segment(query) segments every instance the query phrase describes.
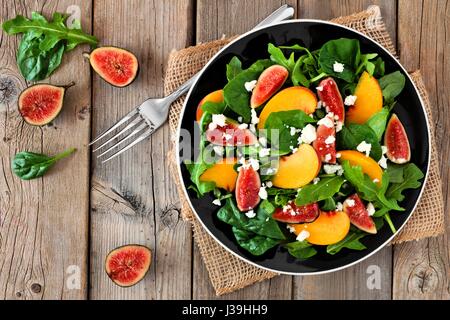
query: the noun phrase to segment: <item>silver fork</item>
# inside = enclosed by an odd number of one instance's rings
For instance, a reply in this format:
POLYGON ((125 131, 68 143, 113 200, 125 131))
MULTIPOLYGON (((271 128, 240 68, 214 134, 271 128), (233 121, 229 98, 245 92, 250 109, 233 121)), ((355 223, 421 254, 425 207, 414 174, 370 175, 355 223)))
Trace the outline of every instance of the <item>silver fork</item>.
MULTIPOLYGON (((88 144, 92 145, 98 142, 100 145, 93 149, 93 153, 103 149, 101 153, 96 157, 99 158, 110 155, 101 162, 104 163, 114 158, 150 136, 154 132, 167 121, 170 105, 181 96, 186 93, 195 82, 200 73, 197 73, 190 79, 169 95, 163 98, 152 98, 148 99, 125 116, 114 125, 88 144), (122 127, 124 127, 106 141, 101 144, 101 140, 122 127), (110 153, 115 149, 115 153, 110 153), (123 138, 118 140, 119 136, 123 138), (115 144, 111 144, 114 140, 115 144)), ((258 24, 254 29, 292 18, 294 14, 294 9, 288 5, 283 5, 272 13, 258 24)))

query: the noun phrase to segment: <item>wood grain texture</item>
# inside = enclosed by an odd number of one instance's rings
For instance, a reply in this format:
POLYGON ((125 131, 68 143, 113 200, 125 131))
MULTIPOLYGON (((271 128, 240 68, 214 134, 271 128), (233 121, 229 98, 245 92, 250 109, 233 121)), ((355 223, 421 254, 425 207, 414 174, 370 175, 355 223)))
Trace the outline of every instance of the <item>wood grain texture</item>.
MULTIPOLYGON (((88 47, 82 46, 65 55, 61 66, 47 82, 54 84, 66 84, 75 79, 76 85, 68 90, 62 112, 52 124, 44 127, 33 127, 26 124, 18 113, 16 103, 17 94, 28 85, 17 70, 15 56, 20 36, 8 36, 3 31, 0 35, 0 85, 2 92, 0 96, 0 168, 0 298, 7 299, 85 299, 87 295, 88 226, 89 154, 86 146, 89 140, 90 122, 90 67, 84 63, 80 53, 88 47), (11 173, 10 162, 15 153, 25 150, 54 154, 70 147, 75 147, 79 150, 73 155, 57 164, 45 177, 29 181, 22 181, 11 173), (79 281, 75 281, 75 289, 68 289, 66 282, 71 274, 79 275, 79 281)), ((19 14, 30 16, 32 11, 41 12, 49 18, 56 11, 65 12, 69 5, 79 5, 81 9, 82 25, 85 32, 90 32, 91 20, 91 4, 78 0, 69 1, 2 1, 0 11, 1 19, 10 19, 19 14)))
MULTIPOLYGON (((441 0, 426 1, 418 0, 411 1, 399 0, 399 7, 398 44, 401 62, 409 71, 420 69, 429 94, 434 118, 437 147, 440 153, 440 164, 445 204, 445 211, 448 212, 450 197, 449 179, 450 171, 449 160, 450 142, 448 138, 448 133, 450 129, 450 119, 447 114, 450 107, 450 101, 448 90, 444 84, 450 82, 450 66, 449 59, 450 42, 449 38, 450 30, 450 2, 441 0)), ((407 243, 395 246, 394 257, 393 299, 450 299, 449 284, 449 265, 450 247, 448 234, 449 230, 449 217, 447 213, 446 218, 447 231, 445 235, 436 238, 407 243)))
MULTIPOLYGON (((296 1, 272 1, 268 0, 252 1, 248 0, 240 1, 204 0, 197 0, 197 20, 196 39, 197 43, 204 42, 220 38, 224 34, 229 36, 246 32, 252 28, 273 11, 285 3, 289 4, 296 8, 296 1)), ((283 276, 271 279, 220 297, 220 299, 289 299, 291 296, 292 280, 292 276, 283 276)), ((216 298, 214 290, 210 284, 207 271, 203 263, 198 249, 194 245, 193 285, 193 299, 209 299, 216 298)))
MULTIPOLYGON (((355 266, 330 274, 322 275, 311 277, 296 277, 294 280, 293 297, 299 299, 391 299, 392 251, 392 247, 386 247, 368 259, 355 266), (380 271, 381 281, 381 287, 372 289, 367 286, 367 282, 372 274, 373 268, 380 271)), ((347 15, 364 10, 371 4, 376 4, 380 6, 385 21, 389 32, 392 38, 396 38, 396 1, 369 1, 363 0, 353 1, 337 0, 333 1, 317 0, 299 0, 299 14, 300 18, 309 18, 330 19, 334 17, 347 15)))
MULTIPOLYGON (((169 130, 167 125, 155 132, 152 137, 116 159, 102 166, 98 161, 93 161, 93 176, 109 184, 125 199, 132 205, 136 214, 131 216, 100 209, 101 205, 93 200, 91 214, 91 299, 167 299, 191 298, 191 228, 179 218, 179 206, 176 191, 167 168, 166 157, 170 145, 169 130), (114 247, 132 242, 146 245, 151 248, 154 254, 151 269, 145 279, 131 290, 117 287, 107 277, 103 270, 105 256, 114 247)), ((140 63, 140 74, 134 83, 125 89, 115 88, 107 84, 97 76, 93 76, 93 135, 97 135, 119 119, 135 106, 143 102, 146 98, 162 96, 163 90, 162 78, 167 57, 170 51, 175 48, 179 49, 191 44, 193 3, 189 0, 165 1, 105 1, 95 1, 94 12, 94 33, 107 44, 126 48, 135 53, 140 63)))

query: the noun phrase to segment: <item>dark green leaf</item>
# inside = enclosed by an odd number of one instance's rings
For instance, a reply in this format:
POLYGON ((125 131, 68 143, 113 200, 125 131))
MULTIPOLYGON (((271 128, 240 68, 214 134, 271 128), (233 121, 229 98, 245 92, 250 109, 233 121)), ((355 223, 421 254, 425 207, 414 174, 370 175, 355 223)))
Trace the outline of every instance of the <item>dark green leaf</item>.
POLYGON ((378 78, 384 76, 385 72, 385 64, 382 58, 380 57, 378 57, 375 61, 374 63, 375 67, 373 74, 374 77, 378 78))
POLYGON ((327 247, 327 253, 331 255, 338 253, 341 249, 346 248, 353 250, 358 250, 358 251, 366 249, 366 246, 361 243, 359 240, 367 235, 366 233, 358 232, 350 232, 344 239, 339 242, 335 244, 329 245, 327 247))
POLYGON ((258 256, 263 254, 270 249, 274 247, 280 243, 280 240, 274 239, 256 234, 233 226, 232 229, 234 235, 239 245, 246 250, 252 254, 258 256))
POLYGON ((210 101, 206 101, 206 102, 202 104, 201 109, 202 107, 203 112, 207 112, 211 114, 223 114, 226 107, 226 106, 225 102, 218 102, 218 103, 210 101))
POLYGON ((322 179, 316 184, 311 184, 307 185, 301 189, 298 193, 295 201, 296 205, 304 205, 316 202, 330 198, 334 196, 339 190, 341 186, 344 182, 344 178, 336 175, 337 176, 322 179))
POLYGON ((282 50, 271 43, 269 43, 268 47, 268 51, 270 55, 270 60, 277 64, 278 64, 285 67, 290 73, 292 73, 295 63, 294 56, 293 52, 288 59, 286 58, 282 50))
POLYGON ((285 244, 284 247, 288 250, 289 254, 298 259, 301 260, 307 259, 317 254, 317 252, 315 248, 305 240, 306 241, 297 241, 285 244))
POLYGON ((386 193, 387 198, 394 199, 401 202, 404 198, 403 191, 407 189, 415 189, 421 187, 421 183, 419 180, 423 179, 424 175, 422 171, 413 163, 403 165, 403 181, 399 183, 394 183, 390 185, 386 193))
POLYGON ((379 79, 379 84, 382 90, 384 99, 387 104, 392 103, 397 96, 401 93, 405 85, 405 77, 399 70, 394 72, 386 75, 379 79))
POLYGON ((333 198, 331 197, 326 199, 322 201, 321 200, 320 207, 323 212, 324 211, 332 211, 336 209, 336 204, 333 198))
POLYGON ((376 113, 367 120, 366 125, 372 129, 375 133, 379 142, 381 139, 383 135, 386 128, 388 116, 389 116, 389 111, 387 108, 383 108, 383 109, 376 113))
POLYGON ((242 72, 242 64, 240 60, 237 56, 234 56, 227 65, 226 68, 226 72, 227 80, 230 81, 234 79, 238 74, 242 72))
POLYGON ((386 170, 387 174, 388 174, 390 183, 402 183, 404 180, 403 176, 405 165, 395 164, 389 162, 386 170))
POLYGON ((350 124, 343 127, 337 138, 338 144, 340 149, 350 150, 356 150, 357 146, 363 141, 367 143, 371 144, 370 156, 377 161, 381 158, 382 152, 380 143, 376 133, 367 125, 355 124, 350 124))

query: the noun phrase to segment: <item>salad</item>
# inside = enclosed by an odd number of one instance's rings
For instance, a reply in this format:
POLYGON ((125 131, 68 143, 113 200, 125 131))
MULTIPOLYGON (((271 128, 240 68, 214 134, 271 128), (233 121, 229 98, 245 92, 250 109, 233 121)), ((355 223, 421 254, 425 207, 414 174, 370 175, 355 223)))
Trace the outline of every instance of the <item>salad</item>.
POLYGON ((321 48, 312 51, 300 45, 279 46, 269 43, 267 59, 257 60, 246 66, 237 56, 233 57, 226 67, 227 84, 206 96, 199 104, 196 115, 201 134, 198 158, 194 161, 184 161, 193 183, 189 186, 200 198, 208 194, 213 197, 212 203, 217 206, 217 219, 230 226, 238 245, 256 257, 280 245, 297 259, 306 259, 316 255, 319 249, 333 255, 343 250, 365 250, 364 238, 375 236, 385 223, 395 233, 395 228, 390 216, 405 210, 401 206, 405 190, 419 188, 425 174, 411 161, 411 153, 407 134, 400 120, 393 111, 397 96, 403 91, 406 77, 399 71, 386 74, 383 60, 375 53, 362 53, 358 39, 341 38, 326 42, 321 48))

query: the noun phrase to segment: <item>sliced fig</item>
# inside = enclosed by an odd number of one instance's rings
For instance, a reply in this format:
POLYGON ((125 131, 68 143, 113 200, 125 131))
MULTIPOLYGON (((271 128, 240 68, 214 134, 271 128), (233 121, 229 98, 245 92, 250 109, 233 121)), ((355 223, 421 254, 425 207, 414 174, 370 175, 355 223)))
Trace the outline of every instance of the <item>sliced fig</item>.
POLYGON ((400 164, 405 163, 410 161, 411 154, 409 142, 408 137, 403 125, 397 115, 393 114, 390 119, 387 125, 386 131, 384 137, 384 143, 387 148, 387 155, 388 159, 395 163, 400 164))
POLYGON ((48 84, 37 84, 29 87, 22 91, 18 99, 18 108, 21 115, 25 121, 29 124, 37 126, 42 126, 47 124, 57 117, 61 110, 62 109, 65 90, 74 85, 73 82, 65 86, 56 86, 48 84))
POLYGON ((329 77, 320 82, 317 92, 320 99, 325 105, 327 112, 332 112, 339 119, 335 119, 343 123, 345 118, 345 112, 343 100, 337 85, 333 78, 329 77))
POLYGON ((355 193, 347 198, 344 202, 343 210, 349 217, 351 223, 359 229, 372 234, 376 234, 377 232, 375 224, 373 220, 370 216, 364 204, 358 195, 355 193))
POLYGON ((95 49, 89 54, 85 53, 84 55, 89 59, 91 65, 97 74, 98 74, 107 82, 116 87, 124 87, 132 83, 138 74, 139 66, 136 56, 132 53, 124 49, 116 47, 100 47, 95 49))
POLYGON ((259 193, 261 185, 259 174, 254 170, 252 166, 242 166, 240 168, 236 184, 235 194, 236 198, 237 205, 240 211, 247 211, 251 210, 257 206, 260 200, 259 193))
POLYGON ((144 278, 151 264, 151 250, 145 246, 132 244, 134 245, 127 245, 119 247, 113 250, 107 255, 105 263, 105 269, 107 274, 114 283, 120 286, 125 287, 133 286, 144 278))
POLYGON ((289 75, 289 71, 284 67, 280 65, 273 65, 262 72, 258 79, 256 86, 253 90, 250 102, 251 108, 256 108, 264 103, 281 88, 287 79, 289 75))
POLYGON ((335 139, 336 141, 336 136, 333 119, 328 116, 323 120, 320 121, 325 123, 318 125, 316 133, 317 137, 315 141, 313 142, 313 146, 320 158, 322 162, 327 163, 336 164, 336 146, 335 139))
POLYGON ((306 223, 314 221, 318 217, 320 212, 318 204, 314 203, 302 206, 297 206, 294 201, 289 201, 287 205, 282 208, 277 208, 272 216, 274 220, 286 223, 306 223))
POLYGON ((258 143, 258 140, 254 133, 253 133, 248 129, 239 129, 239 124, 232 120, 227 118, 223 127, 218 125, 212 126, 210 125, 206 133, 206 139, 213 144, 217 145, 226 146, 243 146, 254 145, 258 143))

